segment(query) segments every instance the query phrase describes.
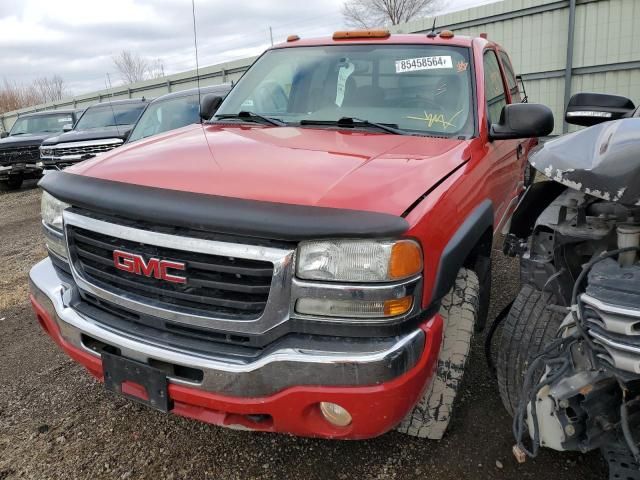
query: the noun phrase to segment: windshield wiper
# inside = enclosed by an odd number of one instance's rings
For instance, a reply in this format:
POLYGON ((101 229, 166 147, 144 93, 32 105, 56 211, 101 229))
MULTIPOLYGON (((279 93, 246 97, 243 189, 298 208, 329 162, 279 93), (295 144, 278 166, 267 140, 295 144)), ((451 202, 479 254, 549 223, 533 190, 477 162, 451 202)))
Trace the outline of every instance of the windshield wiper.
MULTIPOLYGON (((215 116, 216 120, 221 119, 231 119, 235 118, 245 120, 251 120, 257 123, 261 123, 276 126, 287 126, 287 123, 276 118, 269 117, 258 114, 248 111, 241 111, 236 114, 223 114, 215 116)), ((215 124, 215 120, 211 122, 215 124)))
POLYGON ((412 133, 398 128, 397 124, 385 124, 374 122, 368 120, 355 117, 342 117, 336 121, 312 120, 306 119, 300 121, 300 125, 333 125, 341 127, 372 127, 396 135, 413 135, 412 133))

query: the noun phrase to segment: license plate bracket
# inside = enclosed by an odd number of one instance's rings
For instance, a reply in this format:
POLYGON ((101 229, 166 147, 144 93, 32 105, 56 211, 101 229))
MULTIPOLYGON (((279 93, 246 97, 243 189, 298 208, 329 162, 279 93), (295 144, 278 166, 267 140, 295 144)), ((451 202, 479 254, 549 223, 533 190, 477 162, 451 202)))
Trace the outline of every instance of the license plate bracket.
POLYGON ((166 413, 170 410, 171 404, 168 395, 168 382, 166 372, 144 363, 133 360, 117 355, 101 352, 104 382, 106 389, 137 402, 166 413))

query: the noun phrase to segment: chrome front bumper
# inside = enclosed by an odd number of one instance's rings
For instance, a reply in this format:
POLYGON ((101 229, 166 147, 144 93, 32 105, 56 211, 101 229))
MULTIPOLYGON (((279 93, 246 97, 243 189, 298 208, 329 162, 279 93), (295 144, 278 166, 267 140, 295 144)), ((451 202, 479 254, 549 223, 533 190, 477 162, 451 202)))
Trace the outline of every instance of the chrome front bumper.
POLYGON ((35 300, 59 326, 63 338, 73 346, 96 356, 101 354, 85 345, 83 338, 89 337, 119 349, 123 356, 147 363, 151 360, 201 370, 203 374, 201 383, 169 376, 170 382, 187 385, 217 394, 244 397, 260 397, 270 395, 289 387, 304 385, 323 386, 368 386, 387 382, 407 372, 418 363, 425 345, 425 334, 423 330, 417 329, 405 335, 388 339, 339 339, 335 337, 326 337, 312 347, 278 346, 278 342, 247 363, 212 352, 207 355, 167 348, 113 329, 74 310, 70 305, 77 288, 70 277, 58 273, 49 259, 45 259, 32 268, 30 274, 30 288, 35 300))

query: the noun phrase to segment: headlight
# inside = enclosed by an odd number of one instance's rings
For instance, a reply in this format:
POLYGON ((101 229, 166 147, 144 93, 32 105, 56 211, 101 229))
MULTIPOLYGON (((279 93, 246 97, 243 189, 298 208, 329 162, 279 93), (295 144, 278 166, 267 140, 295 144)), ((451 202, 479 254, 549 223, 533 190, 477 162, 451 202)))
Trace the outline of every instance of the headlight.
POLYGON ((310 280, 356 282, 387 282, 409 278, 420 273, 422 269, 422 254, 420 246, 414 240, 351 240, 315 241, 302 242, 299 247, 297 257, 297 277, 310 280))
POLYGON ((64 209, 70 206, 47 193, 43 190, 41 204, 41 212, 44 228, 45 240, 48 250, 60 257, 64 259, 68 258, 66 243, 64 238, 62 213, 64 209))
POLYGON ((57 199, 45 191, 43 190, 41 204, 41 212, 43 223, 48 226, 61 232, 63 227, 62 213, 64 209, 68 208, 70 205, 63 202, 57 199))

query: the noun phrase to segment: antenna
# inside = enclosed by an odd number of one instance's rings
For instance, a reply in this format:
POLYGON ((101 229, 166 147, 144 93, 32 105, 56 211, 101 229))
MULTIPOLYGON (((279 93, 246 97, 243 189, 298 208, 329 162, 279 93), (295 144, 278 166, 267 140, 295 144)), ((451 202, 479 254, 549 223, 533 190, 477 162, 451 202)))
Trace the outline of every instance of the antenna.
POLYGON ((437 35, 435 31, 436 27, 436 23, 437 17, 434 17, 432 29, 431 30, 427 35, 428 38, 435 38, 437 35))
POLYGON ((200 89, 199 66, 198 54, 197 33, 196 23, 195 4, 195 0, 191 0, 192 6, 193 27, 194 43, 195 50, 196 70, 196 75, 198 95, 198 103, 199 117, 202 123, 201 112, 201 93, 200 89))
POLYGON ((111 100, 109 103, 111 110, 115 127, 118 134, 120 136, 120 132, 118 123, 116 119, 115 112, 113 106, 113 91, 109 73, 107 71, 106 76, 108 83, 108 87, 110 91, 111 95, 111 100))

